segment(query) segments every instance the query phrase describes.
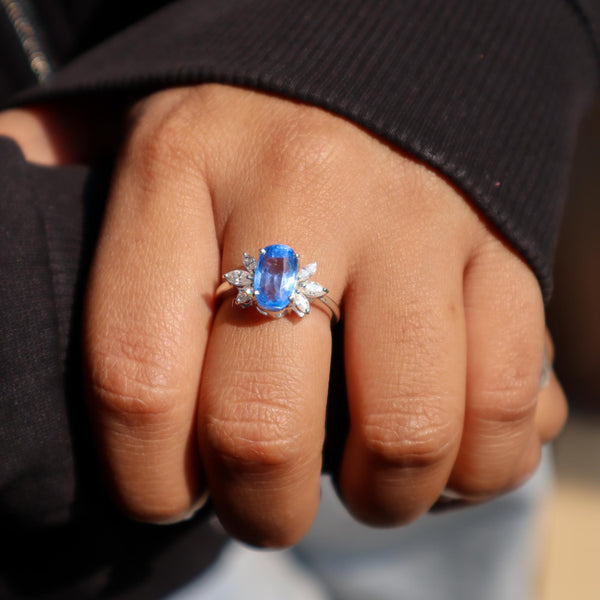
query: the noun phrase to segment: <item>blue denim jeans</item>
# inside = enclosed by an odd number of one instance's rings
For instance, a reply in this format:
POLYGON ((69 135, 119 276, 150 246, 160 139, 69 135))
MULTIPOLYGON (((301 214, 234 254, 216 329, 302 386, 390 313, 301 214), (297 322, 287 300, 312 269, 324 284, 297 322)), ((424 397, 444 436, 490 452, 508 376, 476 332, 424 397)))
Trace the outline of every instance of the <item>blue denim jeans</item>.
POLYGON ((187 587, 170 596, 169 600, 504 600, 528 600, 532 598, 538 555, 537 542, 539 507, 552 481, 551 457, 548 449, 535 476, 521 488, 491 502, 474 507, 425 516, 412 525, 394 529, 372 529, 357 523, 347 514, 327 478, 323 478, 321 506, 314 525, 304 540, 292 549, 283 551, 260 551, 232 542, 212 569, 187 587))

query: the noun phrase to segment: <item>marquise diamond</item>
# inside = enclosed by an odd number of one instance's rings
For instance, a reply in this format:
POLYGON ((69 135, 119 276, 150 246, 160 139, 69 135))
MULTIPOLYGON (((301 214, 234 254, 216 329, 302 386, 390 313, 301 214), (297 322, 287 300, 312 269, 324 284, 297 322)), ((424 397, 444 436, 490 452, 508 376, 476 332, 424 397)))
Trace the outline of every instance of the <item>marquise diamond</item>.
POLYGON ((299 270, 298 275, 298 281, 300 282, 304 281, 312 276, 316 271, 317 267, 317 263, 313 262, 305 266, 299 270))
POLYGON ((238 269, 225 273, 224 277, 229 283, 238 287, 250 284, 252 284, 253 280, 252 275, 246 271, 238 269))
POLYGON ((247 304, 253 301, 253 289, 251 285, 246 287, 239 290, 235 301, 238 304, 247 304))
POLYGON ((250 273, 254 273, 254 272, 256 268, 256 259, 248 253, 244 252, 243 257, 243 261, 244 265, 246 268, 250 273))
POLYGON ((302 291, 302 293, 311 298, 319 298, 326 295, 328 293, 328 289, 316 282, 312 281, 299 283, 299 287, 302 291))
POLYGON ((301 317, 310 312, 310 303, 306 296, 300 292, 296 292, 293 297, 294 307, 294 311, 301 317))

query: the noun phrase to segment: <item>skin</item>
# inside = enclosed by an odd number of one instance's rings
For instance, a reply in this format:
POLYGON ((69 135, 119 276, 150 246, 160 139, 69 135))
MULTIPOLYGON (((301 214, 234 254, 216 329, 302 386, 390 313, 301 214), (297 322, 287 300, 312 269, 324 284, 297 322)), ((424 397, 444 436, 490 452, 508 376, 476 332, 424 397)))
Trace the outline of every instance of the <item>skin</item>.
MULTIPOLYGON (((213 84, 158 92, 127 110, 128 126, 121 138, 117 167, 88 285, 84 322, 84 360, 90 412, 111 491, 124 512, 137 519, 163 523, 183 516, 208 486, 219 517, 230 534, 253 545, 280 547, 294 544, 307 532, 317 511, 331 341, 329 320, 325 311, 313 310, 308 317, 273 320, 214 298, 223 273, 240 266, 243 251, 255 254, 267 243, 287 243, 300 254, 302 264, 318 260, 316 280, 330 288, 330 296, 343 305, 347 383, 351 424, 338 484, 347 507, 361 522, 389 526, 410 522, 429 510, 445 488, 476 501, 506 492, 529 478, 539 462, 541 445, 557 435, 566 419, 566 402, 555 376, 541 393, 538 389, 545 338, 544 308, 539 286, 531 270, 455 187, 434 171, 349 122, 320 109, 252 91, 213 84)), ((95 140, 85 134, 58 108, 37 108, 0 113, 0 132, 17 140, 29 160, 54 165, 93 159, 95 140)))

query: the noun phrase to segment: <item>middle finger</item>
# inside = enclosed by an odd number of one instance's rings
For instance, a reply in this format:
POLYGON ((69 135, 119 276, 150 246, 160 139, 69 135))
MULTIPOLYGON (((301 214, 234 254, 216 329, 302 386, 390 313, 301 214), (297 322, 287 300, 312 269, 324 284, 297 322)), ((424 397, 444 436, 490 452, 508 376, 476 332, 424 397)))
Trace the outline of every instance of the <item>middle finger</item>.
POLYGON ((410 227, 376 251, 365 261, 345 295, 346 343, 346 365, 351 426, 340 476, 340 488, 352 512, 361 520, 378 525, 398 524, 415 519, 433 504, 446 484, 460 444, 464 413, 466 360, 466 337, 462 293, 463 253, 443 237, 451 230, 432 227, 434 235, 411 244, 410 227), (438 249, 455 247, 455 251, 441 253, 438 249))
MULTIPOLYGON (((200 394, 198 426, 201 453, 215 507, 221 521, 231 534, 247 542, 263 546, 290 545, 307 532, 317 510, 331 347, 330 317, 313 303, 310 314, 301 319, 294 313, 277 320, 260 314, 253 307, 243 310, 229 299, 224 300, 218 311, 209 341, 200 394)), ((236 222, 235 216, 224 241, 224 271, 238 268, 244 250, 257 258, 260 241, 286 242, 301 254, 299 266, 319 258, 319 268, 313 279, 333 290, 340 290, 342 284, 328 257, 333 256, 331 245, 310 243, 308 238, 319 239, 289 223, 281 230, 274 224, 277 220, 250 223, 245 219, 236 222), (286 239, 282 240, 280 231, 286 231, 286 239)))

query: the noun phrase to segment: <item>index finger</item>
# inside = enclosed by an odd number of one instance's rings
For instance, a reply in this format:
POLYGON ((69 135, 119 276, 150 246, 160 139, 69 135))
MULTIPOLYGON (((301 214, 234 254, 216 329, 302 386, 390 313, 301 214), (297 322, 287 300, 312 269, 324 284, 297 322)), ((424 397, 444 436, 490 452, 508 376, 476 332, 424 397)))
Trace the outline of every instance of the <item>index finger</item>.
POLYGON ((194 427, 196 400, 203 358, 212 312, 212 299, 219 271, 219 258, 209 193, 193 159, 182 150, 187 145, 174 138, 171 127, 165 126, 135 134, 121 159, 111 194, 88 285, 84 322, 84 345, 90 412, 98 440, 101 458, 117 501, 130 515, 141 520, 166 521, 188 511, 202 487, 194 427))

